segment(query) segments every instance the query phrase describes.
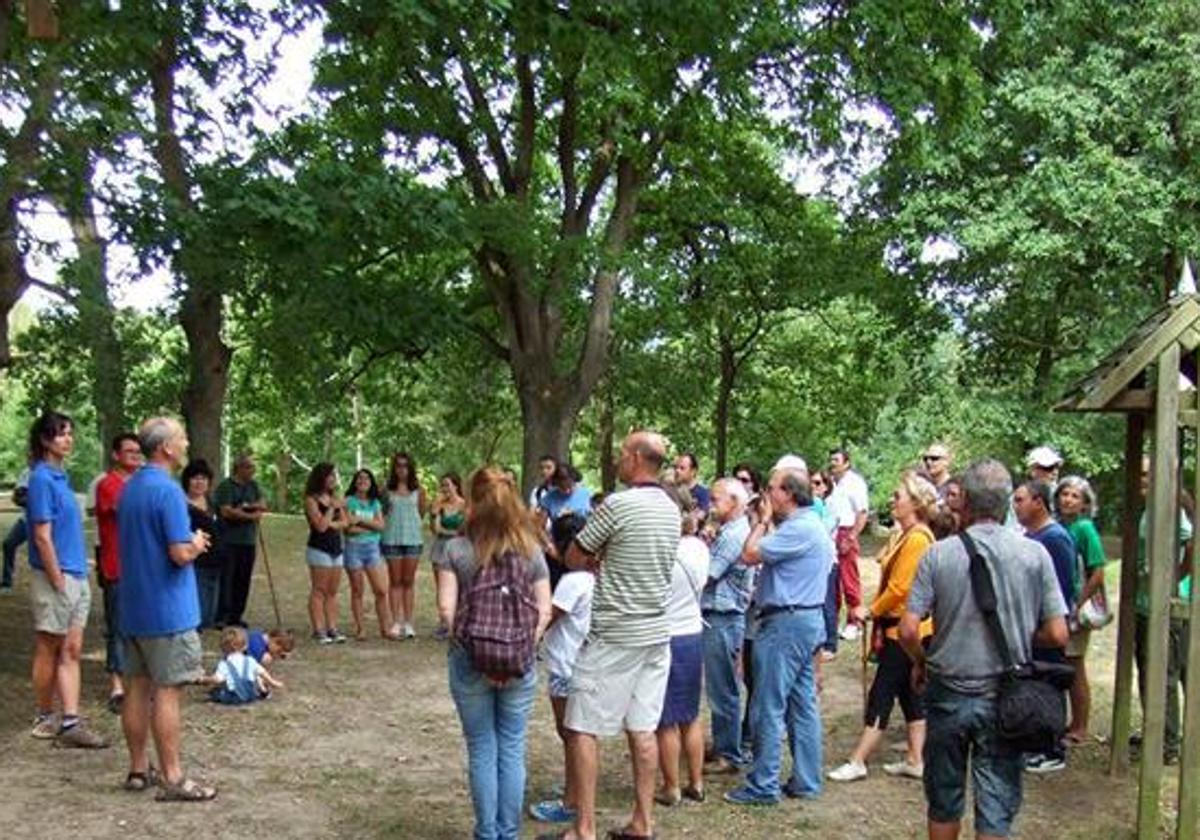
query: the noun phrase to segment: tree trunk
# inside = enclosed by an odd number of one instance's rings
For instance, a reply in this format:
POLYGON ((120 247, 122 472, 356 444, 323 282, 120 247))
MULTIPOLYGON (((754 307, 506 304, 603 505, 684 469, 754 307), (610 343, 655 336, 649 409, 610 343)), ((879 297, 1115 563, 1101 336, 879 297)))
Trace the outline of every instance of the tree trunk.
MULTIPOLYGON (((191 443, 191 456, 204 458, 213 466, 221 463, 223 411, 228 388, 229 368, 232 351, 223 341, 223 301, 218 278, 209 276, 203 250, 184 236, 175 255, 174 268, 187 281, 178 316, 188 344, 188 383, 183 395, 182 409, 191 443)), ((155 122, 154 154, 168 197, 169 219, 197 213, 186 159, 175 121, 174 99, 177 46, 174 32, 167 32, 148 62, 155 122)), ((178 3, 169 7, 177 16, 178 3)))
POLYGON ((545 455, 549 455, 564 463, 569 459, 569 446, 577 418, 579 407, 574 394, 565 393, 566 389, 560 383, 557 387, 537 390, 518 388, 522 413, 523 431, 522 483, 523 495, 527 496, 539 479, 539 461, 545 455))
POLYGON ((277 455, 275 461, 275 474, 274 478, 275 490, 275 496, 273 510, 278 511, 286 511, 288 507, 288 482, 292 463, 290 455, 285 446, 277 455))
POLYGON ((190 441, 190 458, 204 458, 212 466, 221 464, 223 410, 228 387, 231 352, 221 338, 222 304, 221 295, 199 291, 193 293, 190 287, 180 307, 179 317, 188 345, 188 383, 183 393, 182 409, 190 441))
POLYGON ((601 488, 606 494, 615 491, 617 478, 614 453, 615 431, 615 401, 612 387, 604 387, 601 394, 598 422, 597 449, 601 479, 601 488))
POLYGON ((716 449, 715 476, 725 476, 728 452, 729 419, 731 402, 738 366, 734 347, 730 336, 723 331, 719 331, 719 372, 718 389, 714 420, 714 433, 716 449))
POLYGON ((80 326, 91 355, 92 379, 92 400, 96 412, 101 456, 101 468, 106 467, 110 444, 115 435, 126 430, 125 394, 127 382, 124 355, 115 327, 115 310, 107 284, 107 241, 100 235, 88 193, 91 180, 91 168, 89 164, 81 178, 82 195, 64 201, 63 205, 79 255, 72 268, 80 326))
POLYGON ((9 367, 12 361, 10 349, 8 327, 8 316, 30 283, 24 263, 24 258, 17 246, 16 232, 17 230, 15 209, 5 213, 5 218, 0 221, 0 369, 9 367))

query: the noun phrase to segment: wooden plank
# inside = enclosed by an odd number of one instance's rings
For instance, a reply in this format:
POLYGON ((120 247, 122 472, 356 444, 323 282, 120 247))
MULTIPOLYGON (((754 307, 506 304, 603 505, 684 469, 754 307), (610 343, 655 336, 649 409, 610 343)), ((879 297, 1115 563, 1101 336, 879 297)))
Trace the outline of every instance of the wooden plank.
MULTIPOLYGON (((1182 737, 1177 806, 1177 840, 1194 840, 1197 836, 1197 827, 1200 820, 1200 598, 1196 598, 1193 591, 1188 628, 1189 640, 1185 686, 1185 704, 1182 725, 1182 737)), ((1194 498, 1200 499, 1200 469, 1195 478, 1194 498)), ((1197 446, 1200 446, 1200 418, 1195 425, 1197 446)), ((1195 583, 1195 575, 1193 570, 1193 587, 1195 583)))
MULTIPOLYGON (((1101 408, 1125 389, 1136 375, 1156 361, 1160 361, 1159 383, 1167 383, 1174 387, 1178 380, 1178 369, 1171 380, 1165 379, 1161 369, 1161 362, 1170 346, 1174 346, 1178 355, 1179 346, 1177 341, 1180 334, 1200 318, 1200 308, 1190 299, 1183 302, 1168 319, 1141 344, 1130 351, 1093 389, 1091 395, 1085 395, 1078 405, 1084 410, 1101 408)), ((1166 389, 1174 393, 1176 387, 1166 389)))
POLYGON ((1184 330, 1178 339, 1184 352, 1190 352, 1196 349, 1200 344, 1200 331, 1194 326, 1184 330))
POLYGON ((1149 527, 1146 548, 1149 567, 1149 613, 1147 623, 1143 708, 1143 731, 1136 828, 1137 840, 1155 840, 1158 836, 1160 793, 1163 771, 1163 754, 1166 696, 1166 675, 1168 636, 1168 602, 1174 581, 1178 494, 1178 443, 1177 439, 1178 381, 1181 355, 1178 343, 1171 342, 1158 359, 1157 381, 1160 385, 1156 409, 1152 470, 1147 510, 1149 527))
POLYGON ((1123 495, 1124 505, 1121 516, 1121 556, 1122 560, 1117 629, 1117 649, 1109 764, 1110 775, 1122 774, 1128 769, 1129 759, 1127 744, 1130 732, 1135 636, 1135 595, 1137 584, 1138 513, 1142 503, 1140 485, 1145 429, 1145 416, 1132 413, 1127 419, 1124 458, 1125 465, 1123 495))

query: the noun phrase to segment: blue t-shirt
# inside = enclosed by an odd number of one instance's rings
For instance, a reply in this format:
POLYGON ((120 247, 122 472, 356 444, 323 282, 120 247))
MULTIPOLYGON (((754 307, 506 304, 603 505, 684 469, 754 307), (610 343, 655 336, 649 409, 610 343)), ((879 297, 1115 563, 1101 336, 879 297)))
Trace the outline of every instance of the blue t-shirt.
POLYGON ((828 576, 835 558, 834 543, 816 511, 808 506, 795 511, 771 534, 761 539, 759 546, 762 562, 757 602, 761 607, 776 606, 797 606, 814 607, 825 603, 828 576))
POLYGON ((122 566, 122 579, 118 594, 121 634, 134 637, 164 636, 195 629, 200 623, 197 588, 192 564, 178 565, 169 558, 168 547, 173 544, 191 543, 192 537, 186 499, 180 486, 163 467, 147 463, 127 481, 118 510, 118 541, 122 566))
POLYGON ((564 493, 555 486, 543 493, 538 503, 540 508, 545 510, 552 521, 564 513, 577 513, 585 517, 589 515, 592 492, 581 484, 576 484, 568 495, 564 493))
POLYGON ((255 660, 261 663, 265 654, 268 652, 268 641, 266 633, 259 629, 255 629, 247 631, 247 644, 246 653, 255 660))
POLYGON ((1075 581, 1076 547, 1074 541, 1067 530, 1057 522, 1052 522, 1039 530, 1027 533, 1026 536, 1042 544, 1050 555, 1058 582, 1068 611, 1073 608, 1075 593, 1075 581))
MULTIPOLYGON (((66 473, 42 460, 32 468, 29 476, 26 515, 32 535, 32 525, 49 523, 58 565, 62 572, 76 578, 86 578, 87 567, 82 520, 78 504, 66 473)), ((29 561, 32 568, 45 571, 35 540, 30 539, 28 551, 29 561)))

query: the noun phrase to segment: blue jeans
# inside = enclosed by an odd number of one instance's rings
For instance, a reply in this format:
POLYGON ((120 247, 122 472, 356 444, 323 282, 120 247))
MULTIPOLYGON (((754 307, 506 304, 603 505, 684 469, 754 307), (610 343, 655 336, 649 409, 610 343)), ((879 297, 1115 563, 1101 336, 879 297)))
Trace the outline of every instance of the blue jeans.
POLYGON ((535 693, 536 673, 533 669, 524 677, 511 680, 502 687, 492 685, 474 667, 467 654, 453 645, 448 654, 449 687, 460 718, 468 750, 468 773, 475 819, 474 840, 515 840, 519 837, 525 781, 525 744, 526 728, 535 693))
POLYGON ((777 613, 764 619, 754 644, 754 691, 751 714, 754 737, 754 764, 746 779, 745 789, 753 796, 774 802, 780 795, 781 742, 785 727, 794 768, 788 786, 793 795, 809 797, 819 794, 822 788, 822 726, 816 688, 813 657, 825 639, 824 619, 820 609, 809 609, 788 613, 777 613))
POLYGON ((26 519, 23 514, 11 526, 3 541, 3 567, 0 576, 0 587, 10 588, 13 584, 13 578, 15 567, 16 553, 20 546, 28 540, 28 532, 26 519))
POLYGON ((835 563, 831 568, 829 576, 823 613, 826 638, 823 647, 832 653, 836 653, 838 648, 838 627, 840 587, 839 566, 835 563))
POLYGON ((124 674, 124 643, 119 632, 119 581, 105 582, 99 574, 103 598, 106 648, 106 672, 113 674, 124 674))
POLYGON ((705 618, 709 625, 704 631, 704 670, 707 696, 711 710, 711 724, 714 749, 717 754, 736 764, 742 763, 741 740, 741 708, 737 666, 741 652, 746 618, 741 614, 707 613, 705 618))
POLYGON ((975 829, 977 833, 1007 837, 1022 800, 1023 754, 1007 745, 998 738, 995 696, 962 694, 933 679, 929 683, 925 697, 927 733, 924 749, 924 785, 928 808, 928 819, 934 822, 958 822, 964 814, 967 765, 969 760, 975 803, 975 829))
POLYGON ((220 602, 220 587, 222 576, 222 566, 196 566, 195 575, 199 602, 200 622, 199 629, 205 629, 214 627, 217 621, 220 602))

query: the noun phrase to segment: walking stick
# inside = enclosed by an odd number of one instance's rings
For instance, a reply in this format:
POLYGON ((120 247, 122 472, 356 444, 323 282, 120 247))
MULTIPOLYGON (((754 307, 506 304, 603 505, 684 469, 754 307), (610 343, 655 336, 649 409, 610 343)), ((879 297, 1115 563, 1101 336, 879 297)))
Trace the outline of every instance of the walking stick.
POLYGON ((264 536, 261 521, 257 530, 259 546, 262 557, 266 570, 271 598, 276 622, 275 628, 279 629, 283 628, 278 601, 264 536))

